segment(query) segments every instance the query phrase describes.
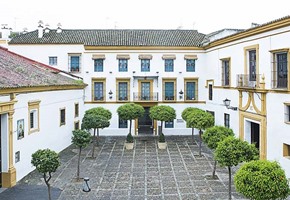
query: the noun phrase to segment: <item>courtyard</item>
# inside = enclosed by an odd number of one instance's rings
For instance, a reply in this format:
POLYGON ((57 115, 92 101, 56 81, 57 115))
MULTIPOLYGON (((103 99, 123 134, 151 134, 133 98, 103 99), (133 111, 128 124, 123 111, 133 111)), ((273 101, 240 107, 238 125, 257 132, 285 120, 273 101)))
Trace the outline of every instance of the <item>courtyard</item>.
MULTIPOLYGON (((135 141, 135 145, 133 150, 125 150, 124 145, 125 137, 101 137, 100 144, 96 149, 96 158, 91 158, 91 146, 82 151, 81 160, 81 177, 90 177, 91 192, 82 192, 83 181, 76 181, 76 175, 78 150, 73 144, 60 153, 61 165, 54 174, 50 182, 52 187, 53 199, 66 200, 81 199, 108 200, 123 199, 130 199, 134 200, 143 199, 151 200, 156 199, 174 200, 178 199, 191 200, 228 199, 228 172, 226 168, 217 167, 217 173, 218 179, 212 179, 211 175, 213 167, 213 156, 211 151, 204 145, 202 145, 203 157, 198 157, 198 146, 196 142, 192 142, 191 136, 166 136, 168 147, 165 151, 157 149, 157 137, 137 137, 135 141)), ((16 187, 22 187, 28 193, 27 188, 31 188, 31 196, 35 195, 39 195, 36 199, 47 199, 47 189, 41 175, 36 171, 34 171, 18 182, 16 187)), ((0 193, 0 199, 30 199, 24 194, 20 196, 23 198, 17 198, 17 191, 12 188, 0 193)), ((232 184, 232 193, 233 199, 246 199, 237 192, 232 184)), ((236 168, 232 169, 235 173, 236 168)))

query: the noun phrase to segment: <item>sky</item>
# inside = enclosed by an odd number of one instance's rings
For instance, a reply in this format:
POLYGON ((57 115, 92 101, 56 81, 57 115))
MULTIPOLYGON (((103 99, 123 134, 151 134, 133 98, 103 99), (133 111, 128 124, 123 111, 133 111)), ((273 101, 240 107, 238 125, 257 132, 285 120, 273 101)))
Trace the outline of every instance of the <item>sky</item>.
POLYGON ((290 0, 235 0, 173 0, 97 0, 48 0, 44 1, 38 0, 1 0, 0 5, 0 25, 6 24, 15 31, 22 31, 26 28, 30 31, 36 30, 38 25, 38 21, 42 20, 45 25, 49 24, 50 28, 55 29, 60 22, 63 29, 160 29, 195 29, 202 33, 207 34, 225 28, 232 28, 245 29, 250 28, 252 22, 260 24, 268 22, 285 16, 290 15, 290 0))

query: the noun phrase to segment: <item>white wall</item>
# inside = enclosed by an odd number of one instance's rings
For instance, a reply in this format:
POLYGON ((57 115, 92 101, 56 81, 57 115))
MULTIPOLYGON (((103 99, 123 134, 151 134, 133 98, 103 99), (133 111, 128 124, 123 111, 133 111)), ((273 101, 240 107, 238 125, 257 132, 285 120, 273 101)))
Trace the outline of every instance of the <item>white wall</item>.
POLYGON ((83 90, 65 90, 63 91, 54 91, 37 93, 19 94, 16 98, 18 102, 15 105, 15 109, 13 125, 14 133, 14 153, 13 158, 15 163, 15 152, 20 151, 20 162, 14 164, 17 172, 17 181, 34 169, 31 164, 31 154, 40 149, 48 148, 53 150, 59 152, 71 144, 72 129, 74 131, 74 122, 82 119, 83 113, 83 90), (39 117, 39 125, 40 131, 28 134, 28 116, 29 118, 28 109, 28 101, 40 100, 39 117), (24 119, 25 133, 24 138, 17 140, 17 120, 21 119, 24 119), (60 127, 60 108, 66 108, 66 124, 60 127), (77 118, 74 117, 74 106, 78 101, 80 109, 80 116, 77 118))

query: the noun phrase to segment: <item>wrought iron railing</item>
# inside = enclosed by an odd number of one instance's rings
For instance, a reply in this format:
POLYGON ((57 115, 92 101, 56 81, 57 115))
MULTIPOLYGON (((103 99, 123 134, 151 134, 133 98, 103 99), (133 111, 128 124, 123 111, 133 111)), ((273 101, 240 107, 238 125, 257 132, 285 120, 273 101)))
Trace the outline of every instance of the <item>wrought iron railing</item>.
POLYGON ((237 87, 242 88, 260 88, 261 74, 250 74, 252 75, 246 74, 238 74, 237 77, 237 87))
POLYGON ((139 92, 134 92, 133 95, 133 101, 158 101, 158 92, 155 92, 147 94, 143 94, 139 92))

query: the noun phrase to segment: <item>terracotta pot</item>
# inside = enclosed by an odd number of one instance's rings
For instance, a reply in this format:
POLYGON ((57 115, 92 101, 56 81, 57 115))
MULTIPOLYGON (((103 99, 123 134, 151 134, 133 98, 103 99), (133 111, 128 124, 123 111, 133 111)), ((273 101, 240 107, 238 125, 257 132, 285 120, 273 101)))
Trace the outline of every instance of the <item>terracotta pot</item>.
POLYGON ((158 148, 161 149, 166 149, 167 147, 167 143, 165 142, 160 143, 162 142, 158 142, 158 148))

